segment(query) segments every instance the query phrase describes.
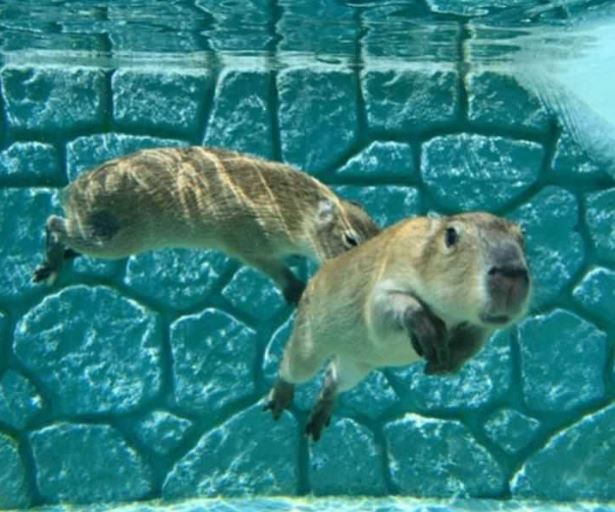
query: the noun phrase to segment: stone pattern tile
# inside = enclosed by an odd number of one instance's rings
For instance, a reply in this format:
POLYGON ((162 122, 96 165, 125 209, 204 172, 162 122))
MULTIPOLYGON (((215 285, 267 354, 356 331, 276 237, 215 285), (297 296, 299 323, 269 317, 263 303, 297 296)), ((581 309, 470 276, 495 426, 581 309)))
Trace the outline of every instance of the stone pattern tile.
POLYGON ((124 70, 117 70, 113 75, 112 80, 114 119, 118 126, 124 128, 137 127, 152 131, 167 130, 172 133, 187 135, 194 133, 199 128, 204 104, 208 91, 214 86, 208 73, 173 72, 156 72, 124 70))
POLYGON ((59 130, 71 131, 98 126, 103 122, 103 107, 104 74, 102 70, 83 68, 68 69, 54 68, 31 68, 8 67, 3 70, 1 78, 2 93, 6 104, 6 114, 9 126, 14 129, 41 132, 59 130))
POLYGON ((58 153, 56 149, 53 145, 37 142, 16 142, 0 153, 0 183, 10 183, 11 181, 41 183, 57 181, 60 176, 58 161, 58 153))
POLYGON ((268 105, 269 92, 272 86, 272 75, 266 72, 234 71, 229 71, 222 74, 218 79, 212 111, 203 144, 208 146, 219 147, 252 154, 265 158, 273 158, 272 118, 268 105), (245 126, 251 126, 248 131, 245 126))
POLYGON ((532 185, 538 177, 543 153, 541 146, 532 142, 511 140, 500 137, 462 134, 451 136, 435 137, 423 145, 422 158, 423 179, 428 189, 444 207, 453 211, 463 211, 492 209, 497 210, 508 205, 516 199, 532 185))
MULTIPOLYGON (((493 70, 473 70, 461 77, 455 65, 367 65, 359 71, 340 63, 304 60, 272 67, 222 65, 200 72, 132 67, 109 71, 93 67, 5 66, 0 73, 4 136, 0 138, 0 256, 3 266, 0 295, 0 457, 6 469, 0 474, 0 508, 75 502, 96 510, 95 502, 227 496, 239 501, 211 500, 193 509, 245 510, 247 505, 291 509, 292 501, 244 498, 249 495, 409 495, 447 500, 429 502, 429 510, 449 510, 451 498, 514 498, 495 508, 517 511, 515 499, 615 500, 613 484, 615 369, 613 361, 615 290, 615 182, 567 133, 552 129, 557 123, 514 78, 493 70), (51 287, 33 286, 29 276, 42 257, 45 217, 60 210, 59 187, 102 162, 143 148, 201 143, 227 147, 290 163, 318 176, 345 198, 361 202, 382 227, 408 216, 485 208, 522 223, 535 285, 529 316, 519 325, 499 333, 456 375, 444 378, 424 376, 422 364, 375 372, 341 398, 333 422, 317 445, 302 438, 307 413, 319 389, 318 379, 298 389, 294 407, 275 423, 261 409, 294 321, 292 311, 269 279, 216 252, 173 249, 132 256, 124 261, 77 260, 51 287)), ((373 29, 398 6, 351 6, 349 2, 243 2, 241 11, 230 2, 196 0, 156 6, 161 29, 146 35, 147 19, 132 18, 129 32, 118 27, 126 13, 118 3, 100 23, 86 22, 85 13, 98 14, 98 2, 83 2, 63 28, 66 33, 107 37, 116 49, 137 51, 250 50, 317 52, 336 44, 340 53, 381 56, 383 44, 373 29), (182 22, 171 27, 181 35, 172 48, 164 45, 165 22, 174 15, 182 22), (345 30, 309 26, 306 12, 337 21, 345 30), (299 34, 314 33, 309 42, 299 34)), ((454 17, 480 17, 510 5, 502 0, 430 0, 406 4, 407 13, 441 20, 455 39, 462 33, 454 17)), ((34 12, 27 28, 12 20, 1 48, 20 48, 20 31, 45 27, 34 12)), ((417 502, 378 501, 381 510, 414 510, 417 502)), ((493 502, 459 501, 458 510, 494 510, 493 502)), ((332 500, 301 504, 302 509, 346 506, 332 500)), ((157 510, 158 505, 141 504, 120 509, 157 510)), ((546 510, 569 509, 559 505, 540 505, 546 510)), ((569 510, 599 510, 578 504, 569 510)))
POLYGON ((108 502, 139 499, 147 495, 152 486, 150 470, 141 456, 127 444, 123 438, 113 427, 106 425, 67 423, 58 423, 33 432, 29 436, 36 468, 38 488, 45 500, 51 503, 70 501, 77 503, 108 502), (99 485, 102 480, 106 485, 99 485))
POLYGON ((545 498, 562 501, 591 498, 597 500, 612 500, 612 482, 615 477, 615 467, 612 463, 615 446, 615 404, 584 418, 553 436, 544 448, 530 456, 515 475, 511 484, 512 489, 516 496, 523 497, 545 498))
POLYGON ((296 493, 298 488, 298 467, 297 463, 299 436, 296 421, 292 415, 286 412, 278 422, 272 424, 269 417, 264 414, 258 404, 237 414, 221 425, 203 435, 194 448, 175 464, 164 482, 162 494, 165 499, 189 498, 196 496, 244 496, 252 494, 273 495, 291 495, 296 493))
POLYGON ((201 313, 180 318, 170 326, 170 341, 172 353, 175 399, 178 405, 184 408, 210 416, 217 416, 219 409, 254 394, 253 369, 256 357, 256 335, 255 331, 229 314, 209 307, 201 313), (207 357, 202 357, 203 351, 207 351, 207 357), (234 357, 238 353, 242 353, 242 357, 234 357))
POLYGON ((77 284, 47 297, 23 316, 15 327, 13 349, 20 362, 41 379, 57 412, 72 415, 80 414, 119 413, 134 410, 155 396, 161 384, 161 330, 156 314, 132 300, 122 297, 117 291, 104 287, 91 287, 77 284), (114 328, 108 329, 110 317, 114 328), (58 323, 58 313, 63 319, 58 323))
POLYGON ((326 68, 313 70, 304 68, 283 70, 278 77, 279 103, 279 121, 282 155, 284 160, 309 172, 318 174, 335 164, 351 147, 357 137, 356 89, 354 76, 350 71, 330 70, 326 68))
POLYGON ((3 509, 23 507, 27 507, 30 503, 31 499, 26 489, 26 471, 18 451, 18 445, 16 441, 7 435, 0 433, 0 456, 3 463, 3 470, 0 476, 0 505, 3 509))
POLYGON ((426 67, 425 70, 406 69, 397 70, 367 69, 362 76, 362 88, 365 99, 369 129, 377 132, 388 131, 393 133, 406 134, 444 125, 453 121, 459 107, 459 102, 457 84, 460 77, 453 68, 444 67, 443 69, 426 67))
POLYGON ((402 493, 417 496, 433 497, 460 496, 478 496, 485 497, 501 495, 506 485, 504 472, 495 458, 477 442, 465 426, 458 421, 428 418, 410 412, 400 419, 388 423, 383 429, 390 460, 391 479, 402 493))
POLYGON ((266 26, 270 17, 270 11, 264 8, 263 2, 259 0, 246 0, 242 2, 240 10, 232 3, 219 2, 215 0, 194 0, 195 6, 202 11, 201 13, 213 18, 214 24, 209 25, 203 32, 208 38, 212 49, 219 51, 252 51, 266 49, 272 37, 266 26))
POLYGON ((487 70, 485 71, 468 73, 466 77, 467 87, 470 92, 468 100, 468 116, 471 121, 480 126, 494 129, 508 128, 512 130, 526 130, 538 133, 546 132, 548 128, 548 116, 538 99, 518 84, 514 77, 493 71, 487 70), (515 104, 515 108, 509 107, 515 104))
POLYGON ((24 430, 27 424, 40 412, 43 407, 42 399, 35 387, 28 379, 18 372, 9 369, 4 374, 0 382, 0 420, 13 428, 20 430, 24 430))
POLYGON ((604 398, 604 370, 607 361, 608 349, 606 334, 591 323, 570 312, 561 309, 557 309, 548 314, 542 314, 526 320, 518 328, 524 398, 530 410, 539 411, 552 411, 573 410, 604 398))

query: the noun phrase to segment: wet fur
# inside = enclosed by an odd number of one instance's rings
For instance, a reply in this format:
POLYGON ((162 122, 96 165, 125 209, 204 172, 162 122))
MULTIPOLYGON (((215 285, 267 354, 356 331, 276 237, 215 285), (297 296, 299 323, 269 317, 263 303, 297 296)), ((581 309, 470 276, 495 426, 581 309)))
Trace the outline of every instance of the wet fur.
POLYGON ((81 176, 63 191, 63 204, 67 218, 51 217, 47 227, 61 245, 78 253, 103 258, 120 258, 145 251, 169 247, 217 249, 261 270, 273 278, 284 291, 298 300, 299 285, 282 261, 289 255, 303 255, 319 263, 350 248, 345 241, 345 236, 351 234, 358 244, 378 233, 379 229, 360 207, 341 200, 327 187, 315 179, 286 165, 228 151, 198 147, 149 149, 110 161, 81 176))
MULTIPOLYGON (((331 375, 329 394, 337 394, 353 387, 374 368, 407 365, 427 356, 426 373, 449 373, 458 370, 464 362, 475 354, 494 330, 503 326, 486 325, 481 319, 484 312, 492 309, 485 281, 495 247, 505 243, 515 247, 521 262, 525 265, 521 233, 516 225, 488 214, 474 213, 439 219, 423 217, 403 221, 385 230, 356 249, 326 262, 309 284, 299 304, 295 325, 280 365, 279 381, 295 384, 308 380, 328 361, 331 375), (450 249, 444 245, 445 229, 453 225, 461 233, 458 245, 450 249)), ((308 424, 308 434, 317 439, 326 421, 308 424)), ((279 412, 280 404, 274 387, 266 406, 279 412)), ((523 315, 523 308, 516 316, 523 315)))

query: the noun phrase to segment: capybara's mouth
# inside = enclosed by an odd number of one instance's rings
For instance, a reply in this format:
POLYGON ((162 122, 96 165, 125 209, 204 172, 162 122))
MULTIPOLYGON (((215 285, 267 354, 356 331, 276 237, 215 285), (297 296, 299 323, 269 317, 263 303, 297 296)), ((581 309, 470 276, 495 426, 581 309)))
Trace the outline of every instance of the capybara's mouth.
POLYGON ((506 315, 499 315, 485 314, 481 314, 480 318, 482 322, 490 324, 495 324, 500 325, 505 324, 511 321, 511 317, 506 315))

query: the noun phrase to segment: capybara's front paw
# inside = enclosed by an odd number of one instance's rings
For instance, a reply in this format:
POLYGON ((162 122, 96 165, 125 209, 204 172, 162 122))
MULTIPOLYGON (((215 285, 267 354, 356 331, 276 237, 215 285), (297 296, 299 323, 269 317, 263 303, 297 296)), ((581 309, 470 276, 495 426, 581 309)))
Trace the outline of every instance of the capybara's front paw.
POLYGON ((411 340, 414 350, 430 364, 432 369, 447 366, 450 356, 446 328, 445 324, 436 316, 423 309, 415 310, 410 308, 406 313, 406 324, 410 332, 411 340))
POLYGON ((445 362, 440 362, 428 361, 424 369, 424 373, 427 375, 442 375, 446 374, 453 373, 458 369, 449 363, 445 362))
POLYGON ((290 407, 294 394, 294 385, 283 380, 278 379, 269 394, 266 402, 263 408, 265 411, 270 410, 275 421, 278 420, 284 410, 290 407))

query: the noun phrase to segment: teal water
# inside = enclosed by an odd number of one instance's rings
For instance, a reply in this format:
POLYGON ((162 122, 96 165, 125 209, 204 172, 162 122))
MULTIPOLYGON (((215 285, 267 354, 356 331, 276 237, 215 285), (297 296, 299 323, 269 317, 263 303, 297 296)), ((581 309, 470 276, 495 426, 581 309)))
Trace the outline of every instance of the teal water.
MULTIPOLYGON (((611 91, 615 76, 615 3, 611 1, 488 0, 294 1, 0 1, 0 376, 0 509, 53 506, 105 509, 104 502, 130 503, 125 510, 157 510, 169 503, 179 510, 305 510, 318 509, 429 510, 612 509, 615 498, 615 100, 611 91), (42 259, 44 219, 59 210, 58 190, 84 171, 108 159, 148 146, 216 145, 290 163, 316 176, 345 197, 359 200, 383 227, 411 215, 484 209, 523 223, 535 289, 530 315, 517 326, 499 332, 457 375, 445 378, 424 376, 422 364, 375 372, 341 399, 331 425, 319 443, 308 442, 302 433, 319 383, 303 385, 291 410, 276 424, 260 410, 292 326, 292 312, 270 280, 217 252, 172 250, 148 253, 113 262, 80 258, 50 288, 30 283, 31 272, 42 259), (336 500, 305 502, 311 497, 346 496, 336 500)), ((312 270, 301 262, 296 271, 305 276, 312 270)))
POLYGON ((40 512, 66 512, 67 510, 99 512, 111 510, 119 512, 239 512, 249 510, 273 512, 316 512, 339 509, 349 512, 359 512, 370 510, 381 512, 484 512, 496 511, 509 512, 526 512, 538 510, 542 512, 609 512, 613 510, 612 506, 595 503, 580 502, 572 503, 552 503, 541 501, 513 501, 464 499, 460 500, 444 500, 405 498, 368 498, 354 497, 332 498, 219 498, 186 500, 176 504, 162 503, 138 503, 112 506, 106 505, 89 505, 85 507, 50 506, 36 509, 40 512))

